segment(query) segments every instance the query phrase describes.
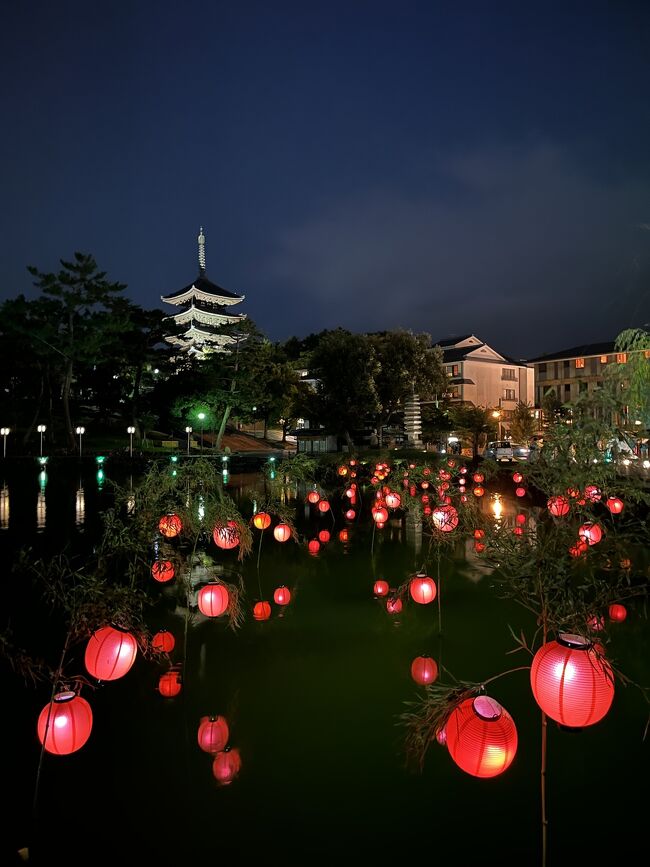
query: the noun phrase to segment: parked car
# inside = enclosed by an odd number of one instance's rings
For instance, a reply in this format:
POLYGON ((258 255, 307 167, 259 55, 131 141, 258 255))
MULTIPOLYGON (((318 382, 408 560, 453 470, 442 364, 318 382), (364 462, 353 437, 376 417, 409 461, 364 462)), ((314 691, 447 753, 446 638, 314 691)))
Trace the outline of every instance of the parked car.
POLYGON ((524 444, 515 443, 511 443, 513 454, 514 459, 520 461, 528 461, 530 454, 530 447, 524 444))
POLYGON ((487 459, 491 459, 497 462, 512 462, 514 459, 514 454, 512 445, 509 441, 504 440, 500 441, 493 441, 488 443, 482 457, 487 459))

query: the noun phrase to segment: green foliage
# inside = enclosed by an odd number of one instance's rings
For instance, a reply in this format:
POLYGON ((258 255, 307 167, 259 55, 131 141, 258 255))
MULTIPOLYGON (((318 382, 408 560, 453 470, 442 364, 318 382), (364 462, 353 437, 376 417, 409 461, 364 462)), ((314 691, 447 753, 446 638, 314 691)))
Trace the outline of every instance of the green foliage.
POLYGON ((482 407, 477 407, 470 404, 458 404, 450 406, 449 417, 452 423, 454 431, 458 432, 462 437, 471 439, 474 456, 478 454, 481 443, 485 443, 489 438, 496 436, 497 427, 496 422, 489 409, 482 407))
POLYGON ((516 405, 509 423, 510 433, 513 441, 527 444, 531 437, 537 430, 537 423, 532 414, 532 405, 528 403, 520 401, 516 405))

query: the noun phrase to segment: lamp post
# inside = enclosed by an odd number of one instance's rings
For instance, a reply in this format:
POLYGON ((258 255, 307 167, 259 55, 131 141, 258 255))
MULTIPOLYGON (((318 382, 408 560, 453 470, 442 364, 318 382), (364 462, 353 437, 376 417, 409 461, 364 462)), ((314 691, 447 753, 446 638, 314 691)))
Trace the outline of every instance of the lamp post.
POLYGON ((6 457, 7 436, 9 435, 10 431, 10 427, 2 427, 0 430, 0 434, 3 438, 3 457, 7 458, 6 457))
POLYGON ((203 452, 203 436, 204 424, 203 424, 206 416, 204 412, 199 412, 198 415, 198 419, 200 420, 201 426, 201 452, 203 452))
POLYGON ((126 428, 129 435, 130 439, 129 452, 130 450, 130 457, 132 458, 133 436, 135 432, 135 428, 134 426, 130 426, 126 428))
POLYGON ((187 435, 187 454, 189 457, 190 453, 190 436, 193 430, 191 426, 186 426, 185 431, 187 435))
POLYGON ((82 450, 82 437, 85 432, 85 427, 81 426, 77 426, 79 427, 76 427, 76 433, 79 437, 79 455, 81 458, 82 450))
POLYGON ((37 426, 37 430, 40 435, 40 456, 43 457, 43 435, 46 430, 46 425, 42 424, 37 426))
POLYGON ((497 439, 502 439, 501 432, 501 412, 499 408, 499 410, 495 409, 492 413, 493 418, 497 419, 497 439))
MULTIPOLYGON (((253 426, 253 435, 256 439, 256 418, 254 415, 253 426)), ((252 410, 254 414, 257 410, 257 406, 252 406, 252 410)))

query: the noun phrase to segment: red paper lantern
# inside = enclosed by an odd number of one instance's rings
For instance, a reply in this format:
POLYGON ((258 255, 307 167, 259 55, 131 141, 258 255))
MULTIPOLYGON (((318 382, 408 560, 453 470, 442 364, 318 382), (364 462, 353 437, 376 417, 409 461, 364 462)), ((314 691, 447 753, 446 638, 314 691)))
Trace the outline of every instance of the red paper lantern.
POLYGON ((182 523, 180 517, 173 513, 162 516, 159 521, 159 530, 163 536, 170 538, 178 536, 182 529, 182 523))
POLYGON ((198 606, 201 613, 208 617, 219 617, 227 610, 229 603, 229 593, 227 588, 222 583, 212 583, 202 587, 199 591, 197 597, 198 606))
POLYGON ((572 557, 577 558, 584 556, 588 548, 588 544, 584 540, 580 539, 572 546, 568 548, 569 552, 572 557))
POLYGON ((585 497, 593 502, 597 502, 601 500, 602 494, 600 489, 597 485, 591 484, 585 487, 584 494, 585 497))
POLYGON ((519 472, 515 472, 512 477, 513 481, 517 484, 521 483, 523 480, 523 475, 519 472))
POLYGON ((175 568, 171 561, 167 560, 158 560, 152 565, 151 570, 152 577, 158 582, 163 583, 170 581, 174 578, 175 572, 175 568))
POLYGON ((85 652, 85 666, 89 673, 98 680, 106 681, 115 680, 125 675, 131 668, 135 660, 137 652, 137 642, 134 636, 126 630, 112 626, 105 626, 94 632, 89 639, 85 652))
POLYGON ((536 702, 549 717, 562 725, 573 728, 579 728, 595 724, 605 716, 611 705, 614 695, 614 682, 611 668, 605 659, 596 652, 591 642, 581 636, 563 633, 556 640, 547 642, 538 650, 533 659, 530 676, 532 689, 536 702))
POLYGON ((526 516, 523 514, 517 514, 516 519, 516 523, 519 525, 524 525, 526 522, 526 516))
POLYGON ((396 509, 400 507, 401 503, 401 499, 400 495, 394 492, 391 492, 386 495, 385 500, 387 506, 391 509, 396 509))
POLYGON ((253 516, 253 523, 256 528, 260 530, 265 530, 270 526, 271 522, 271 517, 268 513, 264 512, 259 512, 253 516))
POLYGON ((601 541, 603 533, 599 524, 588 522, 580 526, 578 532, 578 536, 589 545, 594 545, 601 541))
POLYGON ((417 575, 411 581, 409 587, 410 594, 414 601, 420 604, 428 604, 435 600, 437 592, 436 584, 431 577, 423 575, 417 575))
POLYGON ((169 653, 175 648, 175 639, 172 633, 165 629, 160 629, 152 638, 152 645, 153 649, 159 652, 169 653))
POLYGON ((451 473, 444 469, 440 469, 438 474, 439 478, 443 481, 449 481, 451 478, 451 473))
POLYGON ((279 523, 274 530, 274 537, 277 541, 282 543, 287 541, 291 536, 291 529, 287 524, 283 523, 279 523))
POLYGON ((478 553, 482 553, 485 549, 485 544, 479 541, 475 541, 474 544, 474 550, 478 553))
POLYGON ((253 608, 253 615, 255 620, 260 621, 265 621, 269 619, 271 615, 271 607, 269 602, 264 600, 256 602, 253 608))
POLYGON ((346 476, 348 473, 348 468, 345 466, 339 466, 337 471, 339 476, 346 476))
POLYGON ((283 606, 288 605, 291 599, 291 592, 284 584, 274 590, 274 600, 276 604, 283 606))
POLYGON ((486 696, 480 696, 463 701, 450 715, 445 726, 446 734, 446 743, 453 761, 463 770, 471 775, 482 778, 489 778, 499 775, 509 767, 515 757, 518 741, 516 726, 510 714, 493 698, 486 696))
POLYGON ((344 543, 348 542, 349 540, 349 531, 346 529, 342 529, 339 533, 339 540, 344 543))
POLYGON ((526 494, 526 489, 523 487, 516 487, 515 492, 516 496, 520 498, 524 497, 526 494))
POLYGON ((227 550, 232 549, 238 546, 240 542, 240 534, 236 522, 230 519, 226 525, 216 525, 213 530, 213 538, 216 545, 222 549, 227 550))
POLYGON ((321 543, 325 544, 330 541, 331 536, 329 531, 325 529, 318 532, 318 538, 321 543))
POLYGON ((436 528, 443 532, 452 532, 458 525, 459 521, 458 512, 453 506, 445 504, 437 506, 432 512, 431 516, 431 520, 436 528))
POLYGON ((372 508, 372 516, 376 524, 384 524, 388 519, 389 515, 388 510, 382 507, 377 508, 372 508))
POLYGON ((318 508, 321 513, 325 513, 330 510, 330 505, 329 501, 325 499, 321 499, 318 504, 318 508))
POLYGON ((159 679, 158 690, 163 697, 168 698, 172 698, 178 695, 181 691, 182 687, 181 676, 179 670, 173 669, 161 675, 159 679))
POLYGON ((568 487, 566 491, 567 495, 572 498, 576 498, 580 497, 580 490, 576 488, 570 487, 568 487))
POLYGON ((317 539, 313 539, 308 542, 308 550, 311 555, 316 555, 320 549, 320 543, 317 539))
POLYGON ((201 718, 197 735, 198 744, 201 750, 210 754, 215 755, 226 747, 229 736, 229 728, 225 717, 220 715, 216 716, 205 716, 201 718))
POLYGON ((223 786, 231 784, 238 774, 241 768, 241 760, 239 750, 235 749, 227 749, 217 753, 213 762, 213 774, 218 784, 223 786))
POLYGON ((518 536, 522 536, 524 532, 523 528, 520 526, 515 526, 513 530, 513 534, 518 536))
POLYGON ((66 755, 77 751, 86 743, 92 730, 93 718, 91 707, 85 699, 71 691, 62 691, 54 696, 51 703, 45 705, 38 717, 37 726, 37 732, 40 743, 44 745, 46 752, 57 755, 66 755))
POLYGON ((627 610, 625 606, 618 603, 614 603, 609 606, 608 612, 610 620, 614 622, 622 622, 626 619, 627 615, 627 610))
POLYGON ((467 469, 465 466, 461 466, 459 470, 460 473, 464 475, 465 474, 469 471, 467 469))
POLYGON ((356 516, 356 513, 354 509, 348 509, 345 513, 345 518, 350 521, 354 520, 356 516))
POLYGON ((414 659, 411 665, 411 675, 414 681, 421 685, 426 685, 434 682, 438 676, 438 666, 434 659, 430 657, 420 656, 414 659))
POLYGON ((307 496, 307 499, 309 503, 314 504, 318 503, 320 499, 320 494, 316 491, 310 491, 307 496))
POLYGON ((565 516, 569 513, 570 509, 569 501, 566 497, 560 495, 554 496, 548 499, 547 506, 549 513, 555 517, 561 517, 565 516))
POLYGON ((400 597, 386 599, 386 610, 391 614, 397 614, 401 612, 403 606, 400 597))
POLYGON ((483 487, 479 485, 478 485, 473 488, 473 492, 474 496, 478 497, 482 497, 484 495, 485 491, 483 487))
POLYGON ((484 538, 485 534, 484 530, 480 528, 476 528, 478 529, 475 529, 473 534, 475 539, 480 539, 484 538))
POLYGON ((473 476, 473 481, 478 484, 482 483, 484 480, 484 474, 480 473, 475 473, 473 476))
POLYGON ((623 501, 619 497, 607 497, 606 505, 609 510, 612 514, 619 514, 623 511, 624 505, 623 501))
POLYGON ((594 631, 602 631, 605 627, 605 621, 603 616, 593 615, 587 618, 587 626, 594 631))
POLYGON ((387 582, 380 579, 375 582, 373 587, 374 595, 377 597, 382 597, 387 595, 389 591, 389 586, 387 582))

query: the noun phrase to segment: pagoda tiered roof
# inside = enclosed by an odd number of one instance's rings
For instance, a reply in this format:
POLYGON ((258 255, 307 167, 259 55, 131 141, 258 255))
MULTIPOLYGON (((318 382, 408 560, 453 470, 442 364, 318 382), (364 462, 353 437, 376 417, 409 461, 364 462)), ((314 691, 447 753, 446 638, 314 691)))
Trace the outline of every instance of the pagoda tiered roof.
POLYGON ((161 300, 167 303, 178 305, 184 304, 194 299, 215 305, 231 305, 240 303, 246 296, 236 294, 219 286, 204 275, 200 275, 190 284, 182 289, 165 296, 161 296, 161 300))

